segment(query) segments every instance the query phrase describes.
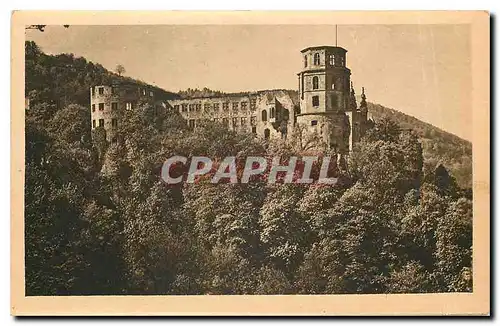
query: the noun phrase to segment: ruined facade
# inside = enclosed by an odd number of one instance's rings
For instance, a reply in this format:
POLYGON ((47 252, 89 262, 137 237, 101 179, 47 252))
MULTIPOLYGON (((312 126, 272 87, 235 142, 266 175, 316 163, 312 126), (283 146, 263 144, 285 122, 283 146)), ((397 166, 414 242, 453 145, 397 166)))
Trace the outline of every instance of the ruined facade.
POLYGON ((106 132, 106 139, 111 142, 115 140, 116 130, 119 123, 119 112, 122 110, 133 110, 137 107, 139 103, 147 103, 154 104, 157 102, 154 91, 149 87, 140 85, 133 83, 115 83, 117 84, 95 86, 90 88, 91 122, 91 128, 103 127, 106 132))
MULTIPOLYGON (((279 90, 252 92, 241 94, 230 94, 222 96, 179 99, 168 99, 160 104, 180 113, 190 127, 196 128, 202 120, 209 120, 221 123, 231 130, 252 133, 264 139, 281 139, 286 140, 296 126, 300 125, 308 133, 316 133, 325 145, 340 155, 346 155, 353 149, 353 145, 361 139, 369 124, 366 98, 363 88, 359 108, 356 102, 354 89, 350 78, 351 72, 346 63, 347 50, 335 46, 316 46, 302 50, 303 69, 298 74, 298 96, 293 91, 279 90)), ((132 110, 140 103, 158 104, 154 91, 146 86, 132 84, 95 86, 91 88, 91 117, 92 129, 101 126, 106 130, 107 141, 113 141, 119 121, 118 111, 123 110, 132 110)))
POLYGON ((205 120, 210 120, 224 124, 231 130, 245 132, 250 132, 266 139, 286 139, 288 133, 289 133, 293 123, 290 119, 297 104, 293 99, 295 97, 288 91, 281 90, 277 91, 266 91, 251 93, 244 95, 229 95, 221 97, 216 97, 194 98, 173 100, 167 101, 173 110, 178 112, 186 119, 189 126, 196 128, 200 121, 205 120))

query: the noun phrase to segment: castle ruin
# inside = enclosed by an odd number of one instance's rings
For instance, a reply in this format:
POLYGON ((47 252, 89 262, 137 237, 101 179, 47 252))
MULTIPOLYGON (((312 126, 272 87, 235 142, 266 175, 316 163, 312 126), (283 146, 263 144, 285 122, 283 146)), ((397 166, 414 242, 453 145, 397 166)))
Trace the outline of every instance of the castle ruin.
POLYGON ((91 88, 91 128, 104 127, 108 141, 115 141, 120 110, 134 110, 139 103, 159 104, 180 113, 190 127, 195 129, 201 120, 210 120, 222 123, 230 130, 252 133, 264 139, 285 139, 299 124, 309 133, 316 133, 328 147, 342 156, 347 155, 364 134, 369 126, 367 103, 363 88, 359 108, 356 102, 354 89, 350 78, 351 72, 346 63, 346 49, 335 46, 314 46, 302 50, 303 69, 298 74, 298 96, 291 91, 277 90, 232 94, 221 96, 166 100, 162 102, 156 99, 154 90, 145 86, 129 83, 95 86, 91 88))

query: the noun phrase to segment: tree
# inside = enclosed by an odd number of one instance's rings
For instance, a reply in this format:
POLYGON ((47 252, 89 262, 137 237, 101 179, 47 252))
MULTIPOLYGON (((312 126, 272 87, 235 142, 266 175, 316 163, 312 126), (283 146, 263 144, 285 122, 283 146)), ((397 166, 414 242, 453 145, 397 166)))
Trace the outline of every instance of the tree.
POLYGON ((266 259, 277 269, 289 275, 297 269, 303 257, 304 253, 308 250, 310 243, 310 228, 307 224, 307 221, 303 220, 297 206, 304 190, 302 186, 294 184, 276 184, 269 192, 261 208, 259 223, 261 230, 260 235, 260 239, 266 251, 266 259))
POLYGON ((120 76, 124 73, 126 72, 125 67, 123 65, 119 64, 118 64, 115 69, 115 72, 120 76))
POLYGON ((451 292, 460 291, 472 291, 472 278, 466 279, 465 271, 471 269, 472 265, 472 201, 461 198, 450 204, 445 214, 438 222, 436 230, 436 249, 435 253, 436 261, 436 272, 438 279, 443 291, 451 292))

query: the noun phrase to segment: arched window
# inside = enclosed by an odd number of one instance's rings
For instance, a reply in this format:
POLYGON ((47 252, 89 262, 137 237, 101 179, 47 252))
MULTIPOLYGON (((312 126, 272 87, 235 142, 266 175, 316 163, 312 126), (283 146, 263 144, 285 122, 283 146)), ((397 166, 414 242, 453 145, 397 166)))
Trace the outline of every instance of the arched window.
POLYGON ((262 118, 261 116, 263 122, 267 121, 267 112, 268 111, 264 110, 262 112, 262 118))
POLYGON ((307 67, 307 56, 304 56, 304 67, 307 67))
POLYGON ((275 108, 273 107, 271 107, 270 112, 270 116, 271 120, 273 118, 275 118, 275 108))
POLYGON ((319 80, 318 76, 314 76, 312 80, 312 83, 313 89, 318 89, 319 87, 319 80))
POLYGON ((320 55, 319 53, 315 53, 314 56, 314 65, 320 65, 320 55))

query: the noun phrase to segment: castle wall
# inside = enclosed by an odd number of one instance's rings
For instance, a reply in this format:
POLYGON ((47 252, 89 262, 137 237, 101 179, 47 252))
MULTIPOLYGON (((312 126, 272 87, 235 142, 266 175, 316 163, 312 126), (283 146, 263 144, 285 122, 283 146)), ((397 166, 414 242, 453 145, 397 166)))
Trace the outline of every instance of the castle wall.
POLYGON ((154 103, 155 99, 154 92, 146 87, 142 87, 134 84, 120 84, 116 85, 103 85, 95 86, 90 88, 91 122, 91 130, 102 126, 106 132, 106 137, 107 141, 114 141, 119 122, 119 112, 123 110, 133 110, 141 103, 154 103))
MULTIPOLYGON (((368 127, 366 102, 363 88, 362 103, 358 109, 350 80, 351 71, 346 67, 346 50, 340 47, 325 46, 321 47, 311 47, 301 51, 303 58, 303 69, 298 75, 298 102, 286 91, 264 91, 241 95, 231 95, 214 97, 168 100, 168 105, 174 110, 179 112, 189 126, 194 129, 204 120, 220 122, 232 131, 252 133, 265 139, 284 139, 292 133, 297 124, 303 125, 308 133, 316 133, 321 136, 325 144, 340 154, 347 154, 362 137, 368 127)), ((119 112, 123 110, 133 110, 143 102, 155 104, 155 93, 146 86, 122 83, 124 84, 95 86, 91 88, 91 128, 105 127, 107 141, 114 141, 119 123, 119 112)))
POLYGON ((203 120, 209 120, 222 123, 227 126, 230 130, 241 132, 249 132, 263 138, 276 139, 283 137, 283 130, 287 132, 291 129, 288 122, 284 128, 283 128, 282 123, 285 118, 286 112, 289 119, 293 114, 293 101, 288 94, 283 92, 276 94, 272 91, 240 96, 230 96, 169 100, 168 103, 174 110, 179 112, 186 120, 188 125, 194 128, 203 120))

